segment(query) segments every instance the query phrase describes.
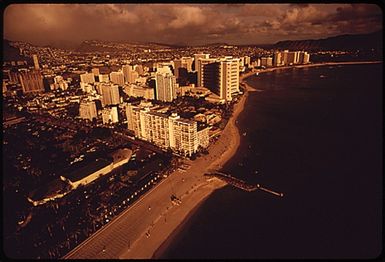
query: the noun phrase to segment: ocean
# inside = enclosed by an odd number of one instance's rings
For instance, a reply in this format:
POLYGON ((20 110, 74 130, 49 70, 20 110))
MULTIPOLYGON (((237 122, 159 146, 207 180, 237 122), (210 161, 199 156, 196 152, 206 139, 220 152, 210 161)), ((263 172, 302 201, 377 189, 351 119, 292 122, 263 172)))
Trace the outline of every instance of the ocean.
POLYGON ((223 167, 223 171, 254 184, 258 183, 267 188, 284 193, 282 198, 260 190, 246 192, 228 185, 212 194, 189 219, 181 231, 161 257, 167 259, 177 258, 196 259, 223 258, 270 259, 329 259, 374 258, 380 255, 382 247, 382 193, 383 189, 382 172, 383 121, 382 110, 382 64, 363 65, 340 65, 309 68, 296 68, 260 74, 247 79, 247 83, 262 91, 250 93, 244 110, 237 120, 241 135, 241 144, 235 156, 223 167))

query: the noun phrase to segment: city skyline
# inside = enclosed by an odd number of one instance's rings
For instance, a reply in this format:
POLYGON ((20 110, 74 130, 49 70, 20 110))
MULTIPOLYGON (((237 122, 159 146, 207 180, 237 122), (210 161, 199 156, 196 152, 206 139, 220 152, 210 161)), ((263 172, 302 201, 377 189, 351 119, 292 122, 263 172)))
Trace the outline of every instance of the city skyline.
POLYGON ((4 38, 13 41, 24 41, 32 44, 71 48, 75 47, 85 40, 104 40, 122 42, 155 42, 169 44, 199 45, 222 42, 233 44, 270 44, 283 40, 319 39, 344 34, 353 34, 370 33, 382 29, 382 10, 374 4, 11 4, 4 10, 4 38))
POLYGON ((363 4, 14 4, 5 9, 4 20, 2 84, 3 140, 3 255, 11 259, 245 259, 313 259, 376 258, 382 249, 382 155, 383 59, 382 11, 375 5, 363 4))

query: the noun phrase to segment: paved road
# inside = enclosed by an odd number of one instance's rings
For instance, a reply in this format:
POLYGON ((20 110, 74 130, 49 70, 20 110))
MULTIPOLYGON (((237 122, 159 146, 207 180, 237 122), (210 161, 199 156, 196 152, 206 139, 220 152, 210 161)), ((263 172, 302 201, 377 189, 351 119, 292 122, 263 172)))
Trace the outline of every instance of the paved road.
POLYGON ((106 225, 68 254, 63 258, 76 259, 80 259, 84 258, 89 259, 99 259, 117 258, 128 250, 129 246, 133 246, 136 240, 143 235, 157 218, 169 208, 173 206, 170 197, 173 192, 179 197, 184 194, 193 187, 206 179, 201 174, 197 175, 193 172, 194 168, 190 168, 192 169, 185 173, 177 172, 172 173, 169 177, 160 182, 157 186, 143 196, 136 203, 106 225), (149 211, 149 205, 151 208, 149 211))

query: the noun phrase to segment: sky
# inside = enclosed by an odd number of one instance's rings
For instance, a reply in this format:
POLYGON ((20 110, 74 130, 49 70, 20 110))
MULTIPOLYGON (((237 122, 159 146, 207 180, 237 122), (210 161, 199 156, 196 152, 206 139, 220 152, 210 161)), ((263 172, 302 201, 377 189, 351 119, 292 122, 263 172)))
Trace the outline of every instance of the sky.
POLYGON ((268 44, 283 40, 317 39, 344 34, 370 33, 382 29, 382 10, 378 6, 371 4, 11 4, 4 11, 3 35, 5 39, 16 41, 23 41, 38 45, 51 45, 59 47, 75 47, 85 40, 97 40, 139 42, 155 42, 159 43, 196 45, 212 43, 245 44, 268 44))

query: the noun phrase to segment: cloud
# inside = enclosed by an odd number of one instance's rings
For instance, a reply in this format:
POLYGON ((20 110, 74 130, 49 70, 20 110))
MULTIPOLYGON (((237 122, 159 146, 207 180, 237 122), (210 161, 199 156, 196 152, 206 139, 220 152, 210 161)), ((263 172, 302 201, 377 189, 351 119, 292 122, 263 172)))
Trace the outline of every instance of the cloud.
POLYGON ((51 44, 70 43, 77 45, 84 40, 95 39, 115 41, 155 42, 174 43, 202 44, 210 42, 226 42, 238 44, 275 42, 288 37, 292 39, 322 38, 338 34, 372 32, 382 28, 382 12, 376 5, 364 4, 14 4, 7 7, 4 12, 4 37, 11 40, 18 40, 30 42, 36 44, 51 44))
POLYGON ((172 9, 175 16, 175 17, 169 24, 170 27, 179 29, 190 25, 202 25, 206 23, 206 18, 203 14, 202 10, 200 8, 196 7, 188 6, 184 6, 186 7, 175 7, 172 9))

